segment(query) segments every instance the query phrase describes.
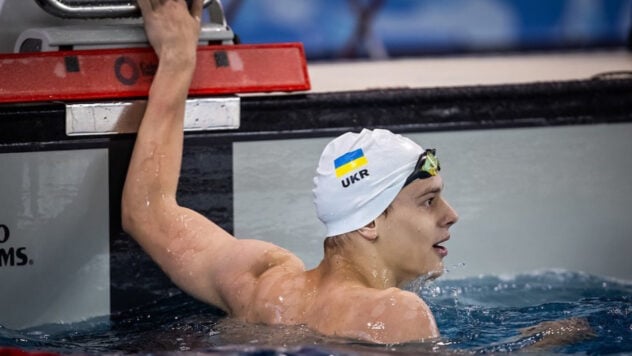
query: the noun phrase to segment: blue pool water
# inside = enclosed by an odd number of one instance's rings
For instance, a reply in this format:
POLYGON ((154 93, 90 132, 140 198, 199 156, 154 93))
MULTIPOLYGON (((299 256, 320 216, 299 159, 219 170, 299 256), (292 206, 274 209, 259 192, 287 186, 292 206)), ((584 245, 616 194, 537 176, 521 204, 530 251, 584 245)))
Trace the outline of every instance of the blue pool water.
POLYGON ((315 355, 342 354, 415 354, 431 352, 444 353, 486 353, 516 351, 527 351, 542 335, 520 336, 520 329, 546 321, 573 318, 581 318, 587 321, 592 331, 592 335, 581 334, 565 344, 537 350, 546 353, 579 353, 583 354, 632 353, 632 283, 607 279, 576 272, 560 271, 544 271, 514 276, 487 276, 457 280, 440 280, 429 283, 414 283, 410 289, 422 295, 435 314, 442 338, 435 342, 400 345, 379 346, 321 337, 302 327, 274 327, 244 324, 222 317, 217 310, 197 302, 175 290, 168 291, 149 304, 126 312, 125 316, 101 317, 78 323, 62 325, 45 325, 31 329, 18 331, 0 327, 0 345, 28 350, 42 350, 72 354, 117 353, 188 353, 273 355, 278 354, 315 355))

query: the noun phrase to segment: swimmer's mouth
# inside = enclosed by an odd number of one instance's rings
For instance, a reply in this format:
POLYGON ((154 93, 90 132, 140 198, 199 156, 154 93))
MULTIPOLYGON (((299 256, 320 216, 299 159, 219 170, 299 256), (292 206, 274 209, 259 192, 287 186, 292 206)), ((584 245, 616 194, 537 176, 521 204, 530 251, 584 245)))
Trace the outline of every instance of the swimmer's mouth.
POLYGON ((443 243, 450 239, 449 235, 448 237, 440 241, 432 246, 436 253, 440 255, 440 257, 444 257, 448 255, 448 249, 445 247, 441 245, 443 243))

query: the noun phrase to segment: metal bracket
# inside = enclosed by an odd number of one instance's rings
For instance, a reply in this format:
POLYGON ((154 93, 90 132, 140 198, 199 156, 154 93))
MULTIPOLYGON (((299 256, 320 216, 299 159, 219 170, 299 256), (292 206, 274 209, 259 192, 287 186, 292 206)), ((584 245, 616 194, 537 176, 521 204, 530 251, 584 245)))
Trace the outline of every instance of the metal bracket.
MULTIPOLYGON (((136 101, 100 103, 93 103, 89 104, 83 103, 66 105, 66 134, 70 136, 85 136, 136 133, 138 129, 146 108, 146 100, 138 100, 136 101)), ((198 131, 236 129, 240 127, 240 97, 222 97, 191 99, 187 100, 185 112, 184 131, 198 131)))
MULTIPOLYGON (((134 1, 127 0, 123 1, 103 1, 104 4, 99 4, 99 1, 90 1, 54 0, 36 0, 39 6, 46 11, 55 16, 63 18, 106 18, 129 17, 136 17, 140 16, 139 8, 134 1)), ((214 2, 218 2, 218 0, 203 0, 204 8, 214 2)))
MULTIPOLYGON (((15 53, 60 51, 64 47, 75 50, 86 49, 120 48, 144 46, 148 46, 149 44, 142 24, 93 25, 80 25, 29 29, 21 33, 16 42, 14 49, 15 53)), ((200 44, 216 43, 227 44, 232 44, 235 36, 232 30, 226 26, 212 23, 202 25, 199 40, 200 44)))
MULTIPOLYGON (((21 33, 14 46, 15 53, 69 50, 104 48, 122 48, 149 45, 142 22, 139 18, 131 24, 112 23, 106 24, 98 24, 87 22, 81 25, 29 29, 21 33)), ((86 19, 103 18, 140 17, 140 12, 135 0, 127 0, 91 1, 87 0, 35 0, 41 7, 53 15, 64 18, 79 18, 86 19)), ((234 44, 235 34, 227 24, 222 5, 220 0, 204 0, 203 4, 207 9, 209 16, 210 22, 202 25, 199 40, 200 44, 234 44)))

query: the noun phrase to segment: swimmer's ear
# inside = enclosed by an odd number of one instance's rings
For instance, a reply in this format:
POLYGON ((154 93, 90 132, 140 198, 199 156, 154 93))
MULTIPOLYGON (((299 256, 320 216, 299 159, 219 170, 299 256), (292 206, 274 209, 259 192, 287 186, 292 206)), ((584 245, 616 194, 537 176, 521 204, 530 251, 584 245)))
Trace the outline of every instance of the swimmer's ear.
POLYGON ((375 221, 371 222, 365 226, 357 230, 360 235, 366 239, 370 241, 375 241, 378 237, 376 224, 375 221))

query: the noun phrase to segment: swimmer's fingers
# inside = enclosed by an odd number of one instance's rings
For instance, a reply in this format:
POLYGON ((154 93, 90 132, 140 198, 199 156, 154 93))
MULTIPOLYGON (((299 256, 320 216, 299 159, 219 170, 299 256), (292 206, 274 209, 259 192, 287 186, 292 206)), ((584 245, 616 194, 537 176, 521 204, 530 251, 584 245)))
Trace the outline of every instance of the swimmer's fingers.
POLYGON ((167 0, 150 0, 151 4, 152 4, 152 8, 155 10, 156 9, 160 6, 165 4, 167 0))
MULTIPOLYGON (((184 5, 186 4, 186 0, 137 0, 137 3, 140 9, 143 16, 147 16, 150 10, 155 11, 159 9, 163 5, 170 1, 184 5)), ((201 22, 201 18, 203 9, 203 0, 193 0, 190 13, 192 17, 201 22)))
POLYGON ((140 9, 144 17, 150 9, 151 11, 152 9, 151 0, 137 0, 137 4, 140 9))
POLYGON ((155 10, 157 9, 167 1, 165 0, 137 0, 137 3, 143 15, 147 15, 150 10, 155 10))
POLYGON ((201 21, 202 14, 203 8, 203 0, 193 0, 191 8, 191 14, 197 21, 201 21))

